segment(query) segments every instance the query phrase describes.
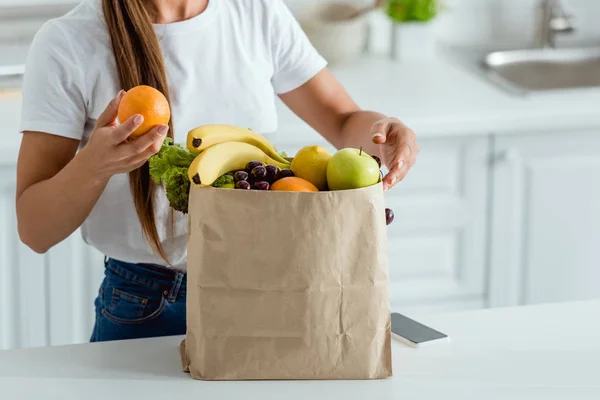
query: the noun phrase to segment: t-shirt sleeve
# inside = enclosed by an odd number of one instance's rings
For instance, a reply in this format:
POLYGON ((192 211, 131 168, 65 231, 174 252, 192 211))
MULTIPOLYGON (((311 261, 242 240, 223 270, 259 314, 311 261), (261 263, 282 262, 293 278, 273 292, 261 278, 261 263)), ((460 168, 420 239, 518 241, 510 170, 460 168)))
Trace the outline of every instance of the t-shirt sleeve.
POLYGON ((274 69, 272 84, 277 94, 285 93, 300 87, 327 66, 327 62, 313 46, 292 13, 282 0, 273 0, 268 2, 270 18, 270 30, 269 30, 274 69))
POLYGON ((22 92, 23 101, 20 131, 39 131, 75 139, 82 139, 86 118, 86 109, 83 74, 79 60, 69 39, 57 25, 50 21, 45 24, 37 33, 29 50, 26 63, 22 92))

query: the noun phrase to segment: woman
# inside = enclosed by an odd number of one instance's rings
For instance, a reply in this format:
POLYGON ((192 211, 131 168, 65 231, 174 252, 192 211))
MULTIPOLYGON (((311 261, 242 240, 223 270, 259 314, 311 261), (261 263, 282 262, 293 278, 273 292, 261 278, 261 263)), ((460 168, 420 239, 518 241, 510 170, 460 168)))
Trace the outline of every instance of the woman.
POLYGON ((383 180, 385 190, 402 180, 414 162, 418 150, 413 132, 398 120, 373 112, 361 111, 327 69, 326 63, 310 44, 282 0, 85 0, 68 14, 45 24, 36 36, 29 53, 23 89, 22 143, 18 163, 17 214, 20 239, 38 253, 43 253, 81 227, 85 241, 106 255, 105 277, 96 300, 96 321, 91 340, 99 341, 180 334, 185 333, 185 279, 187 220, 183 214, 170 212, 162 187, 153 187, 148 174, 147 159, 158 151, 166 135, 182 139, 189 129, 203 124, 222 123, 251 127, 255 131, 268 132, 276 129, 275 95, 336 147, 363 147, 371 154, 379 154, 390 171, 383 180), (115 118, 123 91, 140 84, 153 86, 168 96, 172 110, 172 123, 153 128, 148 134, 132 142, 124 141, 144 120, 139 114, 118 125, 115 118))

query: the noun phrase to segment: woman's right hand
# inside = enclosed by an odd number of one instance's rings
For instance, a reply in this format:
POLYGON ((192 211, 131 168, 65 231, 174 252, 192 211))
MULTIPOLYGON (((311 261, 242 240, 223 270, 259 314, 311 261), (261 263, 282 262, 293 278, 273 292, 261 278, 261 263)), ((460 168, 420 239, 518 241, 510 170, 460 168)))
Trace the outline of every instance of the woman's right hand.
POLYGON ((81 160, 97 178, 107 179, 116 174, 127 173, 141 167, 149 158, 160 150, 169 128, 167 125, 158 125, 154 127, 146 134, 132 141, 126 140, 143 122, 143 116, 138 114, 119 125, 117 123, 117 117, 119 105, 125 91, 120 91, 99 117, 87 143, 78 154, 81 160))

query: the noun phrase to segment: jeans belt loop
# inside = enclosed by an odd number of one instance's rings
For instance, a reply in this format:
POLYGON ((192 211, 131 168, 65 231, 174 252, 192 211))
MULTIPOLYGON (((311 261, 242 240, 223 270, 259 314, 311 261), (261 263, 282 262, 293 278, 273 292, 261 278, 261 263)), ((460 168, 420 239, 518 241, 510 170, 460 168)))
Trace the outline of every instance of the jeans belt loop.
POLYGON ((185 275, 181 272, 176 272, 175 275, 171 289, 168 294, 167 299, 170 302, 175 302, 177 298, 179 292, 185 275))

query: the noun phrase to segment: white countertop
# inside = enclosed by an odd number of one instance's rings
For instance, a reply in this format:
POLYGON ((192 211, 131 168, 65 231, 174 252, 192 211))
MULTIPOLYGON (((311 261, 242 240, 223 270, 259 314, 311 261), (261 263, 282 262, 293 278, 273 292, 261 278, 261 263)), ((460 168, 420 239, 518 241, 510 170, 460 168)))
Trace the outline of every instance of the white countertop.
POLYGON ((26 59, 27 53, 29 46, 17 45, 0 44, 0 54, 2 54, 2 58, 0 60, 0 77, 7 74, 24 73, 24 60, 26 59))
POLYGON ((393 340, 394 377, 385 380, 373 381, 313 381, 211 382, 195 381, 181 371, 178 348, 182 337, 175 337, 7 351, 0 352, 0 398, 12 399, 104 400, 108 398, 149 400, 156 399, 263 399, 279 398, 288 400, 325 399, 391 399, 528 399, 600 399, 600 301, 488 310, 426 316, 418 319, 450 335, 452 342, 419 349, 409 348, 393 340))
MULTIPOLYGON (((383 59, 367 58, 346 66, 332 67, 332 71, 362 108, 378 111, 401 119, 416 132, 419 137, 438 137, 464 135, 542 133, 552 130, 565 132, 600 128, 600 114, 597 109, 600 102, 600 88, 591 88, 538 93, 522 96, 509 93, 483 78, 474 63, 468 68, 463 67, 464 62, 455 62, 452 57, 440 56, 436 61, 408 61, 396 63, 383 59)), ((289 132, 300 131, 305 125, 284 107, 280 106, 281 131, 289 132)))

